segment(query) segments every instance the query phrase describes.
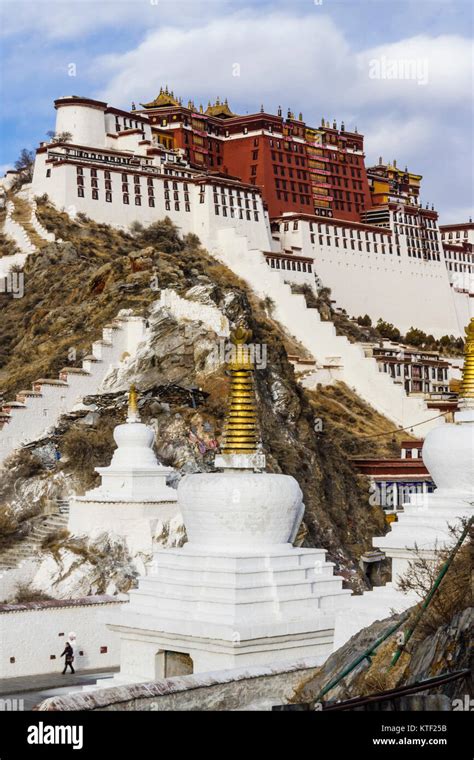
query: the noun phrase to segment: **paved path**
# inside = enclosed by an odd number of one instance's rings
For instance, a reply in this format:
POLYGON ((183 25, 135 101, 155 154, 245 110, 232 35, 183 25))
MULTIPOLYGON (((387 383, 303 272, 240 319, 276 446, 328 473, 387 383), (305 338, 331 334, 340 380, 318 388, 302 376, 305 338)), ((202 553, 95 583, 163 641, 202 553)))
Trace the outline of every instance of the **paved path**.
POLYGON ((5 679, 0 679, 0 701, 6 699, 23 700, 23 709, 30 710, 48 697, 62 695, 81 690, 82 686, 93 684, 99 679, 104 679, 104 689, 107 685, 107 681, 120 669, 107 669, 83 671, 65 675, 55 672, 55 673, 5 679))

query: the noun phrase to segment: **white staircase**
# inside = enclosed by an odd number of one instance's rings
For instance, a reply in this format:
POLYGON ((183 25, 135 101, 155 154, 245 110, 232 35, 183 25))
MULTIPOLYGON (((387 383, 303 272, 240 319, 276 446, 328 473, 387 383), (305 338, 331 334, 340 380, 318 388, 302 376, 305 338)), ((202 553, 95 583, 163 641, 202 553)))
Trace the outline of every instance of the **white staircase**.
POLYGON ((15 209, 14 203, 12 201, 8 201, 6 207, 6 218, 4 226, 4 234, 13 239, 22 253, 27 255, 36 251, 36 249, 23 226, 16 221, 13 217, 13 213, 15 209))
MULTIPOLYGON (((322 321, 317 309, 308 308, 303 295, 292 293, 291 287, 284 282, 284 275, 268 266, 261 250, 249 249, 246 237, 238 235, 233 228, 218 230, 217 244, 211 252, 252 287, 261 298, 270 297, 275 305, 271 315, 297 340, 303 345, 320 364, 329 364, 329 359, 340 358, 343 381, 379 412, 402 428, 418 425, 417 434, 422 436, 432 427, 443 422, 442 418, 434 419, 437 413, 428 409, 423 399, 409 397, 403 388, 395 384, 388 374, 380 372, 375 358, 366 357, 361 346, 352 343, 344 336, 338 336, 333 322, 322 321)), ((317 380, 310 375, 303 380, 306 387, 315 387, 317 380)))
POLYGON ((58 378, 40 378, 33 382, 31 389, 21 390, 16 396, 15 400, 5 402, 0 410, 0 463, 17 448, 41 437, 58 422, 60 416, 69 411, 87 395, 95 394, 104 378, 113 367, 119 365, 126 355, 133 356, 139 344, 145 335, 145 322, 142 318, 121 311, 117 318, 103 329, 103 339, 93 342, 91 354, 85 357, 80 368, 66 367, 61 370, 58 378))
POLYGON ((50 242, 54 242, 56 238, 55 234, 47 231, 44 227, 39 220, 37 216, 37 205, 35 200, 30 201, 31 209, 31 213, 30 222, 33 227, 39 236, 46 241, 50 242))
POLYGON ((8 548, 0 549, 0 579, 4 572, 15 568, 19 568, 25 560, 29 560, 33 558, 37 558, 41 551, 41 547, 44 540, 51 536, 67 530, 68 518, 67 514, 58 513, 52 515, 42 516, 35 518, 32 523, 32 529, 27 537, 8 548))

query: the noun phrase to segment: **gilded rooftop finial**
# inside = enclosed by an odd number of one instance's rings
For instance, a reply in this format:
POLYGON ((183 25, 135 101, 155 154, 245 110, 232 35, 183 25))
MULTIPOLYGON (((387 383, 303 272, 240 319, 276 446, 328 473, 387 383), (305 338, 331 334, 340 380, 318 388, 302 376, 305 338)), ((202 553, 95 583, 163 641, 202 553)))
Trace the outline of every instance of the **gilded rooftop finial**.
POLYGON ((470 321, 469 325, 465 329, 466 336, 464 352, 464 363, 461 387, 459 397, 466 399, 474 399, 474 316, 470 321))
POLYGON ((247 343, 252 335, 251 331, 239 325, 231 334, 230 339, 235 348, 233 352, 232 359, 228 364, 231 377, 229 403, 223 437, 222 450, 223 454, 252 454, 256 452, 258 443, 256 417, 256 407, 253 376, 254 364, 251 348, 247 343))
POLYGON ((128 398, 128 409, 127 422, 136 422, 140 420, 138 409, 138 396, 136 386, 132 384, 129 391, 128 398))

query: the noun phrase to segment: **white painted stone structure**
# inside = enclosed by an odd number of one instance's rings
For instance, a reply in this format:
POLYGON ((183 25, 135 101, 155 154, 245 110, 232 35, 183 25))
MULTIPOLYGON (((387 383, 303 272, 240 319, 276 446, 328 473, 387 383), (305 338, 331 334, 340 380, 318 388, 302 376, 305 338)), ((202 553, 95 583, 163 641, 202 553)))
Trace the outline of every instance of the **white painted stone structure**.
POLYGON ((240 461, 238 470, 229 465, 223 473, 187 475, 178 486, 178 499, 189 539, 183 548, 157 550, 154 554, 154 568, 130 594, 130 604, 111 619, 111 628, 119 634, 121 641, 121 672, 115 679, 116 684, 153 680, 168 675, 167 664, 170 655, 189 655, 195 673, 250 665, 276 663, 306 657, 315 657, 322 663, 332 649, 335 608, 342 606, 351 593, 342 589, 342 578, 333 575, 333 563, 326 562, 324 549, 296 549, 291 543, 300 523, 304 509, 300 487, 291 476, 252 471, 253 459, 248 456, 246 469, 240 461))
POLYGON ((404 594, 398 590, 398 581, 407 571, 411 562, 418 556, 434 562, 440 551, 453 544, 453 535, 450 529, 459 526, 461 520, 470 518, 474 511, 474 399, 465 399, 460 402, 461 410, 454 415, 454 422, 428 432, 422 451, 423 460, 437 487, 433 493, 412 496, 387 535, 373 538, 373 546, 383 550, 392 563, 392 581, 381 587, 377 587, 361 596, 352 597, 350 609, 339 612, 336 619, 335 649, 341 646, 361 628, 390 615, 392 610, 400 613, 420 600, 414 593, 404 594))
POLYGON ((40 601, 21 604, 0 604, 0 679, 61 672, 65 662, 60 656, 71 631, 76 635, 74 650, 75 656, 74 667, 79 670, 117 667, 119 660, 119 639, 105 624, 104 615, 108 610, 116 608, 124 600, 105 595, 63 600, 40 601))
POLYGON ((96 468, 102 479, 101 485, 82 496, 75 496, 70 503, 68 529, 74 535, 87 535, 90 539, 105 532, 122 536, 126 542, 131 555, 142 554, 151 555, 154 529, 159 520, 175 518, 178 513, 176 505, 177 497, 176 490, 166 485, 166 478, 175 471, 159 464, 153 450, 154 432, 152 428, 140 422, 138 411, 130 406, 126 423, 115 427, 114 438, 117 444, 110 466, 96 468))

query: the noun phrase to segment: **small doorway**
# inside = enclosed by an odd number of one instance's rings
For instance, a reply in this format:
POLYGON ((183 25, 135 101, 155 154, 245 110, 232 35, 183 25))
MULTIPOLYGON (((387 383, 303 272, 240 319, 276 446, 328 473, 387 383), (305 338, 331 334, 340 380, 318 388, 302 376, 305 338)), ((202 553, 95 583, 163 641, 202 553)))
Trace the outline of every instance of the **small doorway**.
POLYGON ((156 678, 168 678, 176 676, 190 675, 194 672, 193 667, 193 661, 189 654, 181 652, 177 652, 169 650, 160 650, 156 656, 156 678))

